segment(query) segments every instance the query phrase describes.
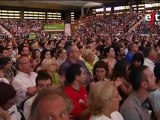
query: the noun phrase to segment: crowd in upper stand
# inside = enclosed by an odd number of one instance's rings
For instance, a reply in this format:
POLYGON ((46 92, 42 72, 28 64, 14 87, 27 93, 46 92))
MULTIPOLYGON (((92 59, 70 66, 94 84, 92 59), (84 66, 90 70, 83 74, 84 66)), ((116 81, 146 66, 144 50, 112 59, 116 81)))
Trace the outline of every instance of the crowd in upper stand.
POLYGON ((61 23, 64 21, 60 20, 27 20, 11 19, 1 19, 0 21, 1 25, 9 31, 15 38, 19 39, 23 38, 27 38, 29 34, 29 33, 34 32, 36 32, 38 38, 40 39, 44 38, 42 39, 48 38, 49 34, 50 33, 46 33, 44 30, 44 25, 59 23, 61 23))
POLYGON ((144 21, 139 24, 132 32, 134 34, 159 34, 159 27, 160 29, 159 23, 156 23, 152 28, 151 30, 150 22, 148 22, 144 20, 144 21))
POLYGON ((91 35, 95 35, 110 34, 124 34, 139 21, 145 15, 142 13, 135 13, 131 14, 123 13, 125 14, 114 15, 110 15, 103 17, 105 16, 91 16, 86 18, 79 21, 80 23, 79 29, 75 32, 77 36, 78 35, 81 35, 86 37, 91 35))
POLYGON ((32 31, 34 28, 35 31, 43 30, 42 28, 43 22, 37 21, 32 22, 28 21, 1 20, 1 24, 13 34, 13 38, 0 40, 0 119, 7 120, 152 120, 159 120, 160 116, 160 105, 159 98, 160 94, 159 90, 160 86, 159 82, 160 78, 160 35, 154 35, 142 36, 139 34, 133 34, 126 32, 132 27, 144 16, 140 13, 130 13, 132 14, 113 15, 109 16, 87 17, 79 21, 80 23, 77 30, 74 32, 73 36, 61 36, 56 39, 50 39, 44 36, 44 39, 36 38, 38 39, 32 40, 23 37, 27 30, 32 31), (16 37, 17 31, 14 31, 16 24, 19 24, 18 33, 22 37, 16 37))

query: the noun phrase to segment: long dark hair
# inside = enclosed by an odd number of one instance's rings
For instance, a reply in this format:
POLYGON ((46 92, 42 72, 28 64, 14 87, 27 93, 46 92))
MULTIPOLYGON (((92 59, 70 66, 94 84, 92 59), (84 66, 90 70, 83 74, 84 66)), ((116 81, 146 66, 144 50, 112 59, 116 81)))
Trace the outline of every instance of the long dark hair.
POLYGON ((127 61, 123 59, 124 60, 121 60, 117 61, 117 62, 114 67, 113 70, 112 75, 111 79, 112 77, 112 80, 114 80, 119 77, 123 77, 126 78, 127 71, 127 67, 128 65, 127 61))

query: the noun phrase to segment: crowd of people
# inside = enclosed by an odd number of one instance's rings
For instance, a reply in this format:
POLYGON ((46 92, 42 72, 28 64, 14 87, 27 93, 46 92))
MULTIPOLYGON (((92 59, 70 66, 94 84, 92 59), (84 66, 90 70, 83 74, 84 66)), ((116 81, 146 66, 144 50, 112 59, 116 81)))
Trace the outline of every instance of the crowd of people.
MULTIPOLYGON (((103 16, 90 16, 86 18, 83 19, 83 18, 78 21, 79 22, 79 26, 76 28, 78 28, 74 33, 75 36, 81 36, 86 38, 90 36, 94 37, 94 35, 100 35, 113 34, 117 35, 122 34, 126 34, 130 28, 131 28, 140 20, 144 17, 144 14, 142 13, 133 13, 131 14, 126 13, 122 14, 109 15, 103 16)), ((83 37, 82 39, 84 39, 83 37)))
POLYGON ((44 27, 44 25, 53 24, 61 23, 64 21, 62 20, 28 20, 12 19, 1 19, 0 22, 0 24, 10 32, 14 38, 20 39, 29 38, 29 33, 33 32, 36 33, 37 37, 37 38, 42 39, 49 39, 50 37, 50 33, 45 32, 44 27))
MULTIPOLYGON (((160 105, 159 98, 160 94, 159 90, 160 86, 159 82, 160 76, 160 35, 154 35, 142 36, 139 34, 133 34, 126 32, 143 17, 143 13, 130 13, 132 14, 113 15, 109 16, 87 17, 79 21, 80 25, 73 35, 74 36, 62 36, 57 39, 41 39, 29 40, 23 37, 19 39, 13 33, 13 38, 0 40, 0 119, 7 120, 160 120, 160 105)), ((37 30, 42 29, 42 24, 38 21, 29 23, 29 22, 22 21, 18 23, 19 25, 20 35, 23 36, 27 31, 32 29, 37 30)), ((1 24, 7 28, 12 33, 15 26, 15 22, 6 20, 1 20, 1 24)))
POLYGON ((159 34, 159 30, 160 28, 159 23, 157 23, 152 27, 151 28, 150 22, 145 21, 145 18, 144 21, 139 24, 132 32, 134 34, 159 34))

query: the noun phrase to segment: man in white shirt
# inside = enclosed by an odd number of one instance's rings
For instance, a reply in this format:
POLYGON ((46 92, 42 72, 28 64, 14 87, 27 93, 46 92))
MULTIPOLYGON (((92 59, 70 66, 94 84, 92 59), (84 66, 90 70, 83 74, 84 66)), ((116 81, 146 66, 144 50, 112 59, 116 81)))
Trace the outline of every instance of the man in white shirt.
MULTIPOLYGON (((36 78, 36 83, 37 91, 39 91, 45 88, 51 88, 52 86, 52 79, 50 75, 44 71, 39 71, 38 76, 36 78)), ((33 101, 37 95, 38 94, 35 95, 26 101, 25 100, 23 111, 24 109, 24 116, 26 120, 28 120, 29 114, 30 116, 30 112, 31 106, 33 101)))
POLYGON ((21 120, 22 117, 20 113, 18 112, 17 107, 16 105, 12 105, 12 106, 8 111, 8 112, 10 116, 11 120, 21 120))
POLYGON ((143 53, 145 58, 144 61, 144 65, 148 66, 153 73, 153 71, 155 66, 154 62, 156 58, 156 56, 157 56, 155 51, 154 48, 149 47, 145 48, 145 49, 143 53))
POLYGON ((37 75, 35 72, 31 72, 33 71, 32 65, 28 56, 24 55, 20 56, 17 60, 17 66, 18 72, 14 79, 13 80, 12 84, 14 88, 16 91, 16 103, 19 107, 21 103, 22 102, 26 99, 32 96, 37 92, 35 80, 37 75))

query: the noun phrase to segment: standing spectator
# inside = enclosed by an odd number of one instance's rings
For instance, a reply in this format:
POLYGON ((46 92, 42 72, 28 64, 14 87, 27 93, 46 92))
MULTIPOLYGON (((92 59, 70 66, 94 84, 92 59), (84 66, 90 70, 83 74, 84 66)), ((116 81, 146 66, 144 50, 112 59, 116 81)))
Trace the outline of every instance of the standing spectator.
POLYGON ((36 93, 37 89, 36 91, 36 86, 34 85, 36 85, 35 81, 37 74, 31 71, 33 71, 32 65, 28 56, 24 55, 22 55, 22 57, 21 55, 19 59, 18 57, 17 64, 16 62, 17 66, 18 72, 14 79, 13 78, 12 84, 17 93, 16 96, 16 103, 19 107, 21 103, 22 102, 26 99, 32 96, 36 93))
POLYGON ((120 94, 122 98, 121 104, 123 101, 124 103, 124 101, 132 91, 132 87, 131 85, 127 80, 127 71, 128 65, 127 61, 122 59, 123 60, 119 60, 115 65, 113 69, 112 78, 113 81, 115 81, 117 87, 120 94))
POLYGON ((42 61, 46 58, 51 58, 51 53, 49 49, 43 49, 41 53, 41 58, 40 56, 41 60, 42 61))
POLYGON ((49 49, 43 49, 41 53, 40 60, 41 58, 41 61, 34 70, 34 71, 39 72, 37 71, 42 70, 42 65, 41 67, 42 61, 46 58, 51 58, 51 53, 49 49))
POLYGON ((83 60, 88 69, 91 75, 92 74, 93 76, 93 67, 96 62, 96 56, 94 52, 90 49, 84 49, 83 53, 82 54, 83 60))
POLYGON ((93 85, 90 90, 89 95, 89 109, 91 113, 91 117, 90 120, 123 120, 123 118, 119 112, 118 113, 119 107, 119 103, 121 99, 121 98, 115 85, 114 82, 108 81, 100 81, 98 82, 93 84, 93 85))
POLYGON ((57 57, 57 61, 59 66, 65 61, 67 57, 67 53, 65 49, 63 48, 59 48, 57 52, 57 56, 55 57, 57 57))
POLYGON ((13 51, 13 46, 9 45, 6 46, 7 50, 8 48, 9 57, 13 60, 11 61, 16 62, 16 59, 18 55, 16 53, 14 49, 13 51))
POLYGON ((129 67, 129 70, 131 70, 136 67, 138 67, 144 64, 144 57, 142 53, 138 52, 139 53, 136 53, 133 57, 132 61, 129 67))
POLYGON ((8 49, 4 47, 3 49, 2 47, 2 57, 9 57, 9 53, 8 49))
POLYGON ((157 55, 154 49, 155 48, 148 47, 146 48, 145 48, 143 53, 145 58, 144 59, 144 65, 148 66, 150 69, 150 70, 154 71, 154 67, 155 67, 154 61, 156 60, 157 55))
POLYGON ((53 119, 58 120, 70 120, 69 117, 68 112, 68 108, 67 110, 68 105, 65 96, 61 94, 55 90, 51 89, 43 89, 45 90, 41 90, 36 97, 33 102, 32 107, 31 105, 31 110, 29 120, 55 120, 53 119))
MULTIPOLYGON (((13 86, 10 85, 2 82, 0 82, 0 109, 3 109, 1 110, 0 110, 0 115, 2 114, 1 112, 4 111, 5 111, 9 114, 8 117, 9 118, 11 119, 4 119, 7 120, 21 120, 22 117, 20 113, 18 112, 15 102, 16 91, 14 90, 13 86)), ((0 119, 1 119, 2 116, 0 116, 0 119)))
POLYGON ((29 57, 30 53, 29 48, 27 46, 23 46, 19 48, 21 49, 19 51, 20 55, 28 55, 29 57))
POLYGON ((156 78, 157 88, 157 90, 153 92, 151 92, 151 93, 148 98, 149 98, 149 100, 152 106, 156 117, 158 118, 158 116, 160 112, 160 100, 159 102, 160 96, 160 63, 156 64, 156 65, 154 69, 154 74, 156 78))
POLYGON ((40 66, 42 66, 42 70, 46 70, 49 75, 51 76, 52 80, 52 85, 55 87, 59 87, 61 84, 59 73, 58 74, 57 69, 58 67, 57 62, 55 58, 46 58, 42 61, 42 65, 40 66))
POLYGON ((41 53, 39 49, 34 49, 31 54, 31 58, 35 69, 40 62, 41 62, 41 57, 40 59, 41 53))
POLYGON ((128 47, 128 51, 125 57, 127 58, 125 59, 129 62, 127 63, 131 63, 132 59, 134 55, 134 54, 138 52, 138 48, 137 44, 133 43, 130 43, 128 47))
POLYGON ((105 47, 104 50, 104 54, 106 57, 106 58, 102 60, 106 63, 107 63, 107 64, 109 68, 109 74, 111 75, 112 74, 112 70, 113 70, 115 63, 116 65, 115 52, 113 47, 109 46, 110 47, 105 47))
POLYGON ((94 66, 93 70, 94 80, 96 82, 101 81, 105 81, 109 79, 109 69, 107 64, 103 61, 97 61, 94 66))
POLYGON ((116 52, 117 54, 116 59, 119 60, 125 59, 125 49, 122 45, 121 47, 118 47, 116 52))
POLYGON ((87 113, 86 110, 87 112, 87 97, 88 97, 86 89, 83 85, 85 85, 86 79, 86 74, 85 70, 80 66, 82 65, 76 64, 71 64, 73 65, 69 66, 66 72, 66 78, 67 86, 64 91, 66 95, 67 95, 69 99, 71 99, 73 106, 74 107, 72 111, 71 110, 71 115, 72 115, 74 120, 80 120, 80 119, 84 114, 84 117, 87 113), (86 111, 86 114, 85 113, 86 111))
MULTIPOLYGON (((36 84, 37 90, 38 92, 43 89, 46 88, 51 88, 52 86, 52 79, 50 75, 45 71, 39 71, 38 76, 36 78, 36 84)), ((37 95, 36 93, 35 95, 24 102, 24 109, 23 107, 24 112, 24 116, 26 120, 28 119, 30 112, 31 106, 34 100, 37 95)))
POLYGON ((65 81, 65 74, 68 67, 73 64, 80 64, 85 70, 87 74, 87 78, 88 82, 90 81, 90 77, 91 75, 88 70, 86 66, 82 60, 80 60, 80 53, 78 47, 76 45, 72 45, 68 47, 66 51, 67 51, 67 58, 61 65, 59 70, 60 72, 61 80, 64 81, 65 81))
POLYGON ((103 61, 97 61, 94 66, 93 69, 93 79, 91 83, 90 81, 90 83, 87 87, 87 91, 91 90, 90 89, 90 86, 93 86, 91 85, 99 81, 106 81, 110 80, 109 71, 108 65, 103 61))
POLYGON ((13 63, 9 57, 4 57, 0 58, 0 70, 3 72, 4 76, 9 82, 10 84, 13 80, 14 76, 14 71, 12 69, 12 63, 13 63))
POLYGON ((151 116, 151 115, 145 105, 145 101, 147 98, 150 92, 151 92, 157 89, 156 83, 155 82, 155 78, 152 71, 146 66, 141 66, 137 68, 136 68, 131 71, 129 75, 129 79, 131 83, 133 90, 133 91, 129 96, 124 102, 121 107, 120 112, 124 118, 126 120, 150 120, 151 116))

